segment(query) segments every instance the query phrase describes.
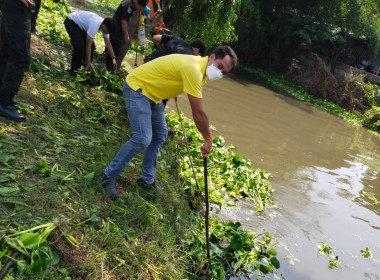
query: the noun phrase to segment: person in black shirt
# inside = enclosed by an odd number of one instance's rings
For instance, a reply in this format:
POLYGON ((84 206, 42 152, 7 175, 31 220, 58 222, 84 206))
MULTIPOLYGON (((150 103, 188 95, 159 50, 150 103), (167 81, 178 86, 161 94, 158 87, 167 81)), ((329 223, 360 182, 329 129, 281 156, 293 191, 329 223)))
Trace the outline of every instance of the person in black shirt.
MULTIPOLYGON (((205 54, 206 49, 204 43, 198 39, 190 44, 183 39, 182 38, 166 34, 158 34, 153 36, 153 41, 157 50, 144 58, 144 64, 159 57, 172 54, 186 54, 198 56, 199 55, 203 57, 205 54)), ((165 108, 169 99, 162 100, 165 108)))
MULTIPOLYGON (((116 56, 118 56, 123 42, 123 39, 126 44, 130 44, 131 40, 129 36, 128 29, 128 23, 134 11, 138 11, 141 13, 147 5, 148 0, 123 0, 121 4, 118 7, 113 17, 117 23, 117 31, 110 33, 110 38, 111 44, 116 56)), ((108 70, 112 70, 112 58, 108 53, 106 62, 106 66, 108 70)))
POLYGON ((144 63, 148 62, 154 59, 165 55, 174 54, 183 54, 196 55, 204 56, 206 51, 205 46, 203 42, 199 40, 195 41, 190 44, 183 39, 182 38, 166 34, 158 34, 153 36, 153 41, 157 50, 149 55, 144 59, 144 63))

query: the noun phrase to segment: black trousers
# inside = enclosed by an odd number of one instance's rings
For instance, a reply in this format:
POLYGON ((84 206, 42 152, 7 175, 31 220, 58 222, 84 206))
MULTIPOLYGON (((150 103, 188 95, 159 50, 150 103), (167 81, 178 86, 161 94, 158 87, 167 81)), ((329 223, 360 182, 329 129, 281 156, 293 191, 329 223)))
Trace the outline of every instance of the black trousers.
MULTIPOLYGON (((121 31, 114 32, 110 34, 110 40, 115 56, 118 56, 121 49, 122 44, 124 39, 124 35, 122 31, 120 30, 121 31)), ((112 58, 108 52, 107 50, 106 67, 109 70, 113 70, 113 67, 112 58)))
POLYGON ((41 0, 34 0, 35 6, 35 12, 31 14, 31 30, 37 29, 36 28, 36 22, 39 12, 41 4, 41 0))
POLYGON ((24 73, 27 69, 30 63, 30 48, 31 26, 31 12, 29 8, 24 5, 21 1, 9 0, 1 0, 0 5, 2 13, 0 31, 0 104, 5 105, 12 103, 15 95, 17 94, 24 76, 24 73))
MULTIPOLYGON (((68 18, 66 18, 64 22, 65 27, 68 34, 70 38, 73 48, 71 66, 70 70, 77 71, 81 66, 85 64, 86 60, 86 41, 87 35, 86 31, 82 30, 75 22, 68 18)), ((91 63, 93 59, 93 55, 95 48, 95 44, 93 43, 91 47, 91 63)))

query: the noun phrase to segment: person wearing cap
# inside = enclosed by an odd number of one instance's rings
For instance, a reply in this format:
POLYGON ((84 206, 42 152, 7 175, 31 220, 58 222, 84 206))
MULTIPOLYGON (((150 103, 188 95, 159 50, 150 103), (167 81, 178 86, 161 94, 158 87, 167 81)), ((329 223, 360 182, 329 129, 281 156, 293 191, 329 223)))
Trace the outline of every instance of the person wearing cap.
MULTIPOLYGON (((119 54, 124 40, 125 44, 130 44, 131 42, 128 31, 129 20, 130 20, 134 11, 139 11, 137 12, 142 13, 147 5, 148 0, 123 0, 117 8, 113 17, 116 21, 117 27, 115 31, 111 33, 110 38, 112 46, 117 57, 119 54)), ((108 70, 112 70, 112 56, 108 53, 106 60, 106 66, 108 70)))
POLYGON ((77 75, 77 71, 83 63, 85 72, 91 67, 92 57, 95 47, 94 40, 96 33, 101 30, 102 31, 105 44, 108 51, 112 57, 111 64, 115 70, 117 66, 116 59, 109 37, 109 33, 114 31, 116 28, 116 23, 114 19, 109 17, 104 19, 95 13, 87 11, 76 11, 68 15, 64 22, 66 30, 69 35, 73 49, 71 64, 71 68, 67 71, 70 75, 75 76, 77 75))
POLYGON ((128 163, 140 152, 145 151, 142 166, 142 173, 137 182, 140 185, 153 189, 161 189, 155 182, 155 175, 158 153, 168 134, 162 100, 173 98, 183 93, 187 93, 195 124, 205 140, 201 148, 202 156, 207 157, 211 151, 213 140, 209 125, 208 118, 203 106, 202 95, 202 86, 209 80, 216 80, 221 78, 235 67, 237 63, 237 56, 230 46, 220 46, 208 57, 179 54, 172 54, 157 58, 134 69, 126 78, 123 88, 123 95, 126 102, 126 107, 130 124, 132 129, 132 138, 123 145, 115 157, 104 171, 104 187, 106 191, 113 199, 117 199, 116 181, 128 163))
MULTIPOLYGON (((153 40, 155 47, 156 45, 157 50, 153 52, 149 55, 144 58, 144 64, 156 58, 167 55, 172 54, 185 54, 199 56, 204 56, 206 51, 205 45, 202 41, 198 40, 195 41, 190 44, 183 39, 182 38, 166 34, 158 34, 153 36, 153 40)), ((162 101, 165 108, 169 99, 163 99, 162 101)))

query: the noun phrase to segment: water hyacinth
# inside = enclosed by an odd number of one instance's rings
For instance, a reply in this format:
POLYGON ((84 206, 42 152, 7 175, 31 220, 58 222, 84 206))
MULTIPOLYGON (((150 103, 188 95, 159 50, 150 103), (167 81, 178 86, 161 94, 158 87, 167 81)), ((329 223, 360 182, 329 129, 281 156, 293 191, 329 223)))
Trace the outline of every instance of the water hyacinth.
MULTIPOLYGON (((271 174, 263 170, 253 168, 252 163, 235 154, 236 147, 232 146, 225 146, 223 136, 216 136, 213 140, 213 148, 209 157, 209 172, 210 180, 209 184, 210 196, 210 201, 220 206, 225 205, 233 205, 233 200, 237 200, 246 198, 254 202, 258 211, 263 211, 269 206, 274 206, 275 202, 270 197, 274 190, 269 181, 271 174)), ((204 191, 202 156, 200 150, 200 146, 203 142, 203 138, 197 129, 193 121, 187 118, 183 118, 189 147, 200 189, 204 191)), ((190 160, 183 140, 173 142, 180 154, 178 158, 179 162, 179 174, 183 177, 187 187, 194 193, 196 189, 195 180, 194 181, 190 160)), ((171 113, 167 115, 167 124, 175 131, 178 138, 183 138, 183 134, 177 114, 171 113)))

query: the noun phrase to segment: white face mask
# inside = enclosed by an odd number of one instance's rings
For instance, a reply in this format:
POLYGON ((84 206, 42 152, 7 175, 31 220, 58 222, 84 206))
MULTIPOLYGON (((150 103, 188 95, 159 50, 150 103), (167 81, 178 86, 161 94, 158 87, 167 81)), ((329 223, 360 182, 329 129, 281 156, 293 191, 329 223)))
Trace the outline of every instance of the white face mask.
POLYGON ((206 70, 206 74, 209 80, 212 81, 219 79, 223 77, 223 74, 221 70, 216 67, 212 64, 208 66, 207 66, 206 70))

